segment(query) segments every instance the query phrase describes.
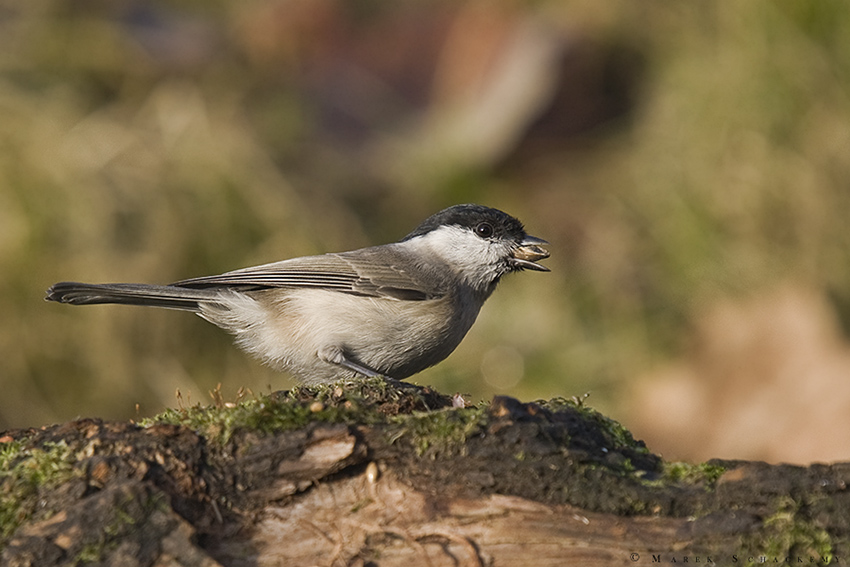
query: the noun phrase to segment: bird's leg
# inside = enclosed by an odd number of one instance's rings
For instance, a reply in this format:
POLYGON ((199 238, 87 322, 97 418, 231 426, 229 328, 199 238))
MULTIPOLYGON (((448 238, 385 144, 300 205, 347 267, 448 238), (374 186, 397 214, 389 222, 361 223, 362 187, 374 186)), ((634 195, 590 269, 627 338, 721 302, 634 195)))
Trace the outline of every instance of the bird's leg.
POLYGON ((320 349, 317 354, 320 359, 329 363, 338 365, 368 377, 380 377, 382 374, 366 366, 351 360, 347 357, 341 347, 335 345, 331 346, 326 346, 320 349))

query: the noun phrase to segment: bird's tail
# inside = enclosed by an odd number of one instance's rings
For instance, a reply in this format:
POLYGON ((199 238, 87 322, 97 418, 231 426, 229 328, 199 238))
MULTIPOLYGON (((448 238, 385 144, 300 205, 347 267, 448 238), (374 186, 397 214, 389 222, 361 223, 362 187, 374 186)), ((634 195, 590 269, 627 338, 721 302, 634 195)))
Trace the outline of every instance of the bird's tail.
POLYGON ((73 282, 61 282, 49 287, 45 300, 76 305, 105 304, 120 304, 159 307, 199 312, 201 303, 214 303, 220 295, 220 291, 213 289, 192 289, 169 285, 128 284, 124 283, 110 284, 92 284, 73 282))

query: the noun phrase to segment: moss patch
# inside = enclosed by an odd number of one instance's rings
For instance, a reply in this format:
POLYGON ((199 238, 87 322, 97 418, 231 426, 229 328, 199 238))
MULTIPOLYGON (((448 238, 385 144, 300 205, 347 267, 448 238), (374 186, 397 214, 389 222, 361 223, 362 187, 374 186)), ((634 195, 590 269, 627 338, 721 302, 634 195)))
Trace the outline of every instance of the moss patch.
POLYGON ((643 441, 636 440, 628 429, 618 422, 600 413, 591 407, 585 404, 583 398, 565 398, 560 397, 547 400, 540 400, 534 403, 553 412, 567 412, 574 413, 583 420, 593 424, 602 435, 605 445, 614 450, 628 449, 647 455, 651 453, 643 441))
POLYGON ((243 429, 263 434, 299 429, 312 422, 346 423, 368 425, 387 422, 389 416, 408 415, 415 411, 426 411, 451 406, 451 399, 427 388, 401 383, 396 386, 384 379, 373 378, 362 380, 296 388, 291 390, 228 403, 215 396, 216 404, 204 407, 199 404, 189 408, 170 409, 155 417, 142 421, 141 425, 147 427, 157 424, 168 424, 185 426, 219 445, 227 443, 236 430, 243 429))
POLYGON ((76 458, 70 448, 63 442, 46 442, 37 447, 28 447, 25 440, 14 440, 0 445, 0 550, 8 537, 24 522, 33 516, 38 506, 39 495, 42 491, 51 490, 75 475, 73 464, 76 458))
POLYGON ((761 556, 772 558, 801 557, 811 558, 813 564, 822 565, 830 564, 833 559, 834 547, 830 533, 812 518, 807 506, 790 496, 783 496, 776 499, 772 504, 774 511, 763 519, 760 529, 742 538, 742 548, 747 550, 748 555, 761 556))
POLYGON ((431 412, 418 412, 404 416, 397 416, 391 419, 391 423, 398 427, 393 427, 387 432, 391 443, 405 436, 409 436, 417 456, 426 456, 433 459, 455 455, 462 456, 466 454, 467 442, 470 436, 483 433, 488 420, 488 414, 484 408, 447 409, 431 412))
POLYGON ((704 486, 707 490, 713 488, 717 481, 727 469, 725 466, 711 462, 695 464, 683 462, 664 462, 662 482, 673 483, 678 483, 704 486))

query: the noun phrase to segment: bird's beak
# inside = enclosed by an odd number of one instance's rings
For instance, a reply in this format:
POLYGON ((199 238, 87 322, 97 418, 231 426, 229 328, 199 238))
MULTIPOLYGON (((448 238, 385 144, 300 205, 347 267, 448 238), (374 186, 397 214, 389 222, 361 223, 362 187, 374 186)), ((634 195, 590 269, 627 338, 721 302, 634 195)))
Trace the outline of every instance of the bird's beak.
POLYGON ((547 241, 536 237, 527 235, 520 244, 512 253, 512 262, 514 266, 519 269, 526 269, 547 272, 551 269, 536 263, 536 261, 549 257, 550 253, 541 247, 541 245, 548 245, 547 241))

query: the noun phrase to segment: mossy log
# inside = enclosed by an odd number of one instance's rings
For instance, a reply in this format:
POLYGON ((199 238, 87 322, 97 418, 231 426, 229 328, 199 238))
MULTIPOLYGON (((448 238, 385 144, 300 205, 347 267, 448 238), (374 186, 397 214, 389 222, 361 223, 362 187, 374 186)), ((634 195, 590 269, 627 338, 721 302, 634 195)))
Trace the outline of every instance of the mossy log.
POLYGON ((0 562, 5 566, 95 565, 233 567, 284 565, 479 566, 647 565, 677 563, 742 564, 772 563, 841 564, 850 554, 850 464, 791 466, 717 460, 698 465, 664 462, 620 425, 575 400, 556 399, 525 404, 505 396, 471 408, 427 388, 375 380, 316 388, 305 388, 228 403, 174 410, 139 424, 85 419, 46 428, 0 432, 0 562))

